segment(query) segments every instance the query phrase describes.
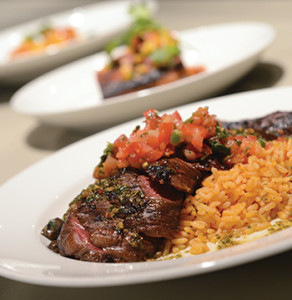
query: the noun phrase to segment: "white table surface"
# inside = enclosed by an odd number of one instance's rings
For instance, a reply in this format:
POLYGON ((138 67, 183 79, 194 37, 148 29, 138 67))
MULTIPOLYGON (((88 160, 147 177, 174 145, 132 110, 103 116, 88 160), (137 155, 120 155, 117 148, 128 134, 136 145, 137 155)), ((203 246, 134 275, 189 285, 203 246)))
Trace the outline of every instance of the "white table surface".
MULTIPOLYGON (((252 263, 207 274, 176 280, 122 287, 80 289, 44 287, 22 283, 0 277, 0 299, 27 299, 31 300, 56 299, 153 299, 292 299, 291 283, 292 251, 288 252, 252 263)), ((252 71, 236 84, 225 92, 227 94, 272 86, 286 86, 292 84, 292 1, 262 0, 226 0, 176 1, 160 0, 160 7, 157 17, 161 22, 174 29, 184 29, 197 26, 227 22, 242 21, 259 21, 266 22, 274 26, 277 32, 277 38, 275 42, 264 54, 260 62, 252 71)), ((19 87, 0 86, 0 185, 25 168, 57 151, 63 147, 81 139, 87 135, 69 130, 41 125, 36 120, 16 114, 10 109, 8 102, 11 96, 19 87)), ((70 8, 95 2, 88 0, 0 0, 0 30, 26 21, 70 8)))

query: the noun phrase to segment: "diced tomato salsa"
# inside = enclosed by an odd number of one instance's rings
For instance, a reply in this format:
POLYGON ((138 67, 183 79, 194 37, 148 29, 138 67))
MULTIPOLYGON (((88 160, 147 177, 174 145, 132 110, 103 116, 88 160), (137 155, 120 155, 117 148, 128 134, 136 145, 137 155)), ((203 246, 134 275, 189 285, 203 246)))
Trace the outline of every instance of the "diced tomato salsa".
POLYGON ((109 176, 114 169, 119 168, 131 167, 139 169, 163 157, 169 157, 174 154, 179 148, 184 153, 186 160, 193 161, 216 153, 216 148, 223 150, 225 157, 225 163, 231 166, 236 163, 246 163, 248 156, 256 153, 262 146, 258 141, 257 137, 252 135, 242 136, 233 136, 224 129, 217 120, 215 115, 211 115, 206 107, 200 107, 187 120, 183 121, 181 115, 176 111, 171 114, 164 114, 160 117, 155 109, 150 109, 144 112, 145 122, 144 128, 136 127, 129 136, 122 134, 111 145, 110 149, 101 162, 96 168, 94 172, 94 177, 100 178, 109 176))

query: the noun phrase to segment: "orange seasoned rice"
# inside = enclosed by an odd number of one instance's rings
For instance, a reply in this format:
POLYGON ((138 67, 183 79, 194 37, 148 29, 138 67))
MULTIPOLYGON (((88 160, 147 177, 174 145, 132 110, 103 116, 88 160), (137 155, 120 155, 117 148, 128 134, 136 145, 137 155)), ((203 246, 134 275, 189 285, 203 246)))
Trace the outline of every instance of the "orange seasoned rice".
POLYGON ((189 248, 191 254, 199 254, 209 250, 209 243, 218 244, 230 236, 242 236, 271 227, 271 221, 275 219, 290 220, 292 216, 292 138, 286 140, 269 142, 256 156, 250 156, 247 164, 238 164, 229 170, 223 170, 212 169, 212 174, 203 181, 201 188, 197 190, 195 196, 190 196, 186 199, 181 213, 179 230, 167 244, 163 254, 174 253, 189 248))

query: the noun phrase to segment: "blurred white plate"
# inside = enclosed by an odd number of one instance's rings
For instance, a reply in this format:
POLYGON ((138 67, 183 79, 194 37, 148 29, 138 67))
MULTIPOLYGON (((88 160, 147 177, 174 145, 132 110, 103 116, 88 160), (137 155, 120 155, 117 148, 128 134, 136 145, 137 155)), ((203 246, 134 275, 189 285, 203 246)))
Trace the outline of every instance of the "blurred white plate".
POLYGON ((163 85, 124 95, 114 97, 104 100, 96 76, 96 70, 102 67, 108 59, 104 52, 83 59, 53 71, 33 81, 20 89, 11 99, 11 106, 16 112, 38 118, 41 122, 53 125, 83 129, 100 129, 140 116, 142 112, 151 107, 159 110, 172 107, 213 95, 227 87, 249 71, 257 62, 261 54, 274 39, 275 33, 272 27, 263 23, 245 22, 216 25, 187 30, 177 33, 182 42, 182 54, 206 65, 207 71, 163 85))
MULTIPOLYGON (((108 141, 112 142, 122 133, 129 134, 138 124, 143 125, 139 119, 112 128, 94 135, 67 147, 24 171, 0 187, 0 275, 12 279, 34 284, 77 287, 125 285, 177 278, 208 272, 248 262, 278 253, 292 248, 292 228, 287 229, 252 242, 213 252, 174 260, 134 263, 111 264, 84 262, 66 258, 54 253, 46 247, 48 242, 40 233, 45 224, 52 218, 61 217, 66 210, 70 201, 84 188, 93 182, 92 173, 108 141)), ((177 108, 184 119, 188 118, 199 106, 208 106, 210 113, 215 114, 222 120, 238 120, 263 116, 277 110, 283 110, 292 111, 292 87, 286 87, 232 95, 211 100, 199 102, 177 108)))
MULTIPOLYGON (((32 21, 4 30, 0 32, 0 82, 12 84, 16 84, 27 82, 33 78, 42 74, 72 60, 94 53, 115 36, 119 34, 129 26, 131 22, 131 17, 128 12, 131 1, 107 1, 74 9, 45 17, 32 21), (80 41, 73 42, 53 52, 45 52, 41 54, 28 56, 24 58, 18 58, 11 60, 9 55, 22 40, 26 36, 38 31, 46 24, 56 27, 70 26, 76 29, 80 37, 80 41)), ((155 11, 157 7, 156 2, 151 0, 149 4, 150 9, 155 11)))

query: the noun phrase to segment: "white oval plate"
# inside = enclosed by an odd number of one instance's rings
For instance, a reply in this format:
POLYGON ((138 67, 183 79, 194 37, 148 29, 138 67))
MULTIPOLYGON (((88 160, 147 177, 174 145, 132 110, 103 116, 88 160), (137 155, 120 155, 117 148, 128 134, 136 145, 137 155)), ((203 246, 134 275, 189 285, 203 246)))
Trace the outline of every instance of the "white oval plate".
MULTIPOLYGON (((126 1, 115 1, 101 2, 77 8, 60 13, 48 16, 35 20, 4 30, 0 32, 0 82, 14 84, 24 83, 61 65, 78 58, 94 53, 114 37, 119 34, 129 26, 131 22, 131 17, 128 12, 131 1, 126 1), (33 55, 22 58, 11 60, 9 56, 11 52, 22 40, 26 36, 40 30, 45 24, 48 24, 54 27, 70 26, 76 29, 80 36, 80 41, 73 42, 68 45, 53 52, 47 52, 37 55, 33 55)), ((155 0, 149 0, 149 8, 154 12, 158 8, 155 0)))
POLYGON ((275 33, 272 27, 266 24, 250 22, 206 26, 177 33, 182 42, 183 55, 191 54, 206 66, 208 71, 178 80, 175 82, 104 100, 96 77, 96 70, 106 63, 106 53, 100 53, 70 64, 47 74, 29 83, 14 94, 11 100, 11 106, 17 112, 38 118, 41 122, 53 125, 83 129, 101 129, 140 116, 147 108, 152 107, 159 110, 165 109, 213 95, 227 87, 249 71, 257 62, 261 54, 274 39, 275 33))
MULTIPOLYGON (((54 253, 46 247, 48 241, 40 235, 41 230, 49 219, 62 215, 67 209, 69 203, 81 190, 93 182, 92 173, 108 141, 113 141, 122 133, 129 134, 136 125, 142 123, 140 118, 94 135, 67 147, 24 171, 9 181, 0 188, 0 238, 1 242, 0 253, 0 275, 12 279, 35 284, 78 287, 103 286, 131 284, 176 278, 208 272, 248 262, 278 253, 292 248, 292 228, 281 231, 255 241, 225 249, 204 254, 174 260, 134 263, 111 264, 83 262, 63 257, 54 253)), ((185 120, 188 116, 200 106, 208 106, 211 113, 216 115, 221 120, 237 120, 262 116, 277 110, 292 110, 292 87, 286 87, 232 95, 211 100, 199 102, 177 108, 185 120)))

